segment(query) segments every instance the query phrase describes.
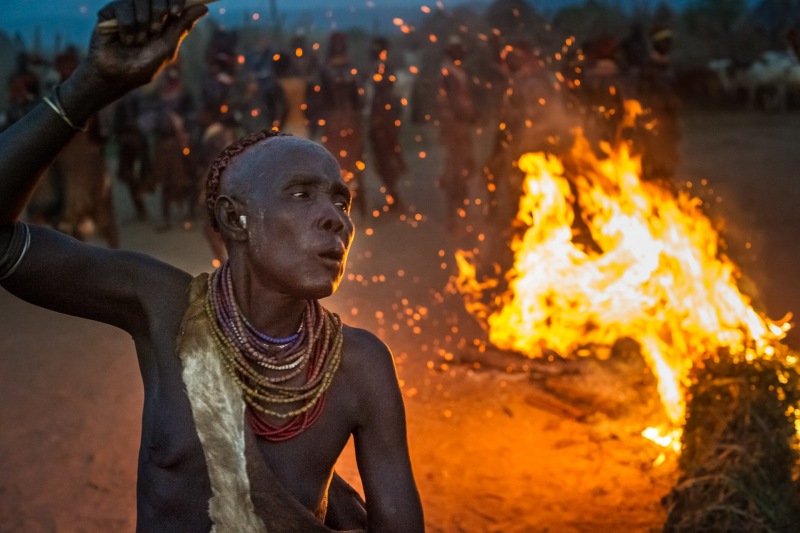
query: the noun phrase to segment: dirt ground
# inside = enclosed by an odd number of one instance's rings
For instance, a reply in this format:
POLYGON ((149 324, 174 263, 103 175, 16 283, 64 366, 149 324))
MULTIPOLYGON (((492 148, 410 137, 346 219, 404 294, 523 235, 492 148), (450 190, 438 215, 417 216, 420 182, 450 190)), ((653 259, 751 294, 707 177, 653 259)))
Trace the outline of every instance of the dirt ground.
MULTIPOLYGON (((433 184, 441 161, 431 130, 409 132, 407 152, 411 170, 401 190, 422 219, 401 221, 392 216, 356 218, 358 232, 348 267, 348 279, 326 304, 351 324, 375 330, 394 350, 406 400, 410 448, 430 532, 643 532, 660 530, 665 517, 660 501, 677 478, 675 456, 658 459, 662 450, 639 436, 644 422, 628 415, 611 419, 601 413, 578 412, 542 399, 528 372, 504 372, 504 361, 493 367, 449 363, 444 357, 448 352, 458 360, 481 331, 444 287, 454 270, 453 251, 460 245, 442 229, 443 200, 433 184)), ((132 344, 127 334, 111 327, 42 310, 0 292, 0 532, 88 532, 133 531, 135 524, 135 479, 142 392, 132 344)), ((703 194, 710 199, 714 216, 726 221, 729 252, 739 262, 772 319, 800 309, 800 286, 795 277, 800 251, 793 241, 800 233, 800 151, 797 116, 693 113, 686 118, 680 179, 709 182, 703 194)), ((121 189, 115 191, 124 247, 145 251, 194 273, 210 269, 210 255, 197 227, 155 234, 155 222, 133 223, 129 201, 121 189)), ((338 468, 347 479, 359 486, 352 449, 347 448, 338 468)), ((620 380, 621 403, 638 403, 647 388, 630 395, 620 380)), ((379 195, 374 177, 367 177, 371 205, 378 206, 379 195)), ((475 231, 497 236, 477 218, 475 231)))

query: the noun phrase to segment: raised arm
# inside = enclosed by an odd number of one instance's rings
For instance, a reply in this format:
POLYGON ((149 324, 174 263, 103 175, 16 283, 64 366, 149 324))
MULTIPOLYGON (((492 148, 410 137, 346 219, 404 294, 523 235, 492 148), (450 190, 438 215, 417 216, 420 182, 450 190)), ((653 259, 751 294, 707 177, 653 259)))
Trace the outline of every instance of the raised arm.
POLYGON ((361 413, 362 418, 354 434, 357 464, 364 488, 367 511, 368 531, 386 533, 416 533, 424 531, 423 512, 411 465, 407 441, 404 405, 392 356, 387 347, 378 339, 370 336, 368 352, 362 355, 360 366, 364 373, 359 380, 361 413))
POLYGON ((0 284, 19 297, 50 309, 98 320, 128 329, 132 318, 138 311, 140 288, 157 279, 175 278, 175 272, 153 260, 128 252, 114 252, 86 245, 50 230, 25 226, 17 222, 36 186, 41 173, 72 137, 92 115, 127 92, 150 81, 177 52, 180 42, 198 18, 208 11, 203 5, 182 10, 185 0, 119 0, 104 7, 99 14, 99 21, 118 19, 119 31, 112 34, 102 34, 96 30, 93 34, 87 58, 65 82, 28 114, 0 135, 0 279, 0 284))

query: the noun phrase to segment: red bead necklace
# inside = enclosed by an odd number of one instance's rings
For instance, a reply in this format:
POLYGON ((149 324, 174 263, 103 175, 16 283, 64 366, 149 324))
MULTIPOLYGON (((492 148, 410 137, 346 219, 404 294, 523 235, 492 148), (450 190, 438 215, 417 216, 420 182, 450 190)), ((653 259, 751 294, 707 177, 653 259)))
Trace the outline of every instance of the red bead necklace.
POLYGON ((340 364, 343 341, 341 321, 337 315, 326 310, 315 300, 309 301, 301 325, 296 334, 287 339, 273 339, 255 330, 241 314, 235 301, 230 267, 227 262, 211 276, 206 308, 214 339, 223 357, 225 367, 233 379, 242 390, 247 407, 247 418, 256 435, 271 442, 281 442, 297 436, 318 420, 324 407, 325 395, 340 364), (285 384, 305 370, 305 380, 303 384, 295 386, 285 384), (284 424, 277 425, 268 421, 268 416, 289 420, 284 424), (285 405, 299 403, 300 407, 286 412, 285 405), (275 340, 281 343, 277 346, 265 339, 275 340))

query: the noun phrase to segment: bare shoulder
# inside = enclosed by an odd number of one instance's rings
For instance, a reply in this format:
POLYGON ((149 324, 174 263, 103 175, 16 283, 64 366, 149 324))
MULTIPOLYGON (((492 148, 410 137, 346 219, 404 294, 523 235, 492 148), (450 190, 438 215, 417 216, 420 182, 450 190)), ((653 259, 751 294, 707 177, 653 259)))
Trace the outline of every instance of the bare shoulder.
POLYGON ((357 395, 360 426, 373 425, 377 418, 385 417, 389 413, 396 413, 402 417, 403 410, 401 394, 393 355, 388 346, 374 334, 366 330, 344 326, 344 351, 341 368, 351 391, 357 395))
POLYGON ((152 309, 180 308, 185 307, 188 290, 193 278, 190 274, 174 266, 144 254, 136 254, 139 256, 136 261, 135 284, 139 293, 139 298, 147 308, 152 309))
POLYGON ((194 279, 192 275, 172 265, 145 254, 138 254, 134 263, 133 283, 137 292, 136 299, 139 303, 141 314, 137 321, 140 333, 151 335, 163 333, 170 338, 176 334, 188 304, 190 285, 194 279))
POLYGON ((395 373, 394 359, 389 347, 373 333, 367 330, 343 325, 344 341, 344 351, 343 364, 347 364, 347 369, 357 374, 364 372, 372 373, 377 372, 386 372, 395 373))

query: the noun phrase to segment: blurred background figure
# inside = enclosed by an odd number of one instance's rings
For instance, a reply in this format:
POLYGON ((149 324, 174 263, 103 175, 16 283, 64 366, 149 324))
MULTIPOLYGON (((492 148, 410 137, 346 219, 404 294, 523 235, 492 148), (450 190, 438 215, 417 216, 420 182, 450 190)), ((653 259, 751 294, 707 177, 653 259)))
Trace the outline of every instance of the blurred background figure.
POLYGON ((620 44, 619 48, 621 55, 621 69, 627 79, 637 80, 646 66, 649 60, 650 48, 650 40, 644 24, 641 22, 637 21, 631 24, 630 32, 620 44))
POLYGON ((439 185, 446 195, 446 225, 449 231, 456 231, 459 217, 459 210, 463 211, 468 195, 469 182, 475 171, 473 140, 471 131, 476 118, 476 110, 469 88, 470 79, 463 64, 466 52, 462 40, 457 36, 451 36, 447 45, 438 80, 438 101, 440 116, 440 139, 444 153, 444 164, 439 180, 439 185))
POLYGON ((237 76, 244 81, 244 104, 242 111, 243 118, 247 118, 250 130, 260 129, 272 124, 277 118, 277 82, 274 58, 277 51, 272 45, 271 39, 267 33, 259 33, 255 38, 253 45, 247 48, 244 53, 237 56, 237 63, 241 65, 241 69, 237 76))
MULTIPOLYGON (((110 135, 111 125, 110 108, 92 116, 88 122, 86 131, 77 133, 56 158, 50 170, 63 185, 64 196, 63 213, 58 224, 58 229, 83 241, 96 234, 105 240, 110 248, 119 248, 119 234, 114 213, 110 174, 106 165, 105 154, 106 144, 110 135)), ((55 66, 62 81, 72 73, 79 63, 77 48, 71 47, 56 57, 55 66)))
POLYGON ((300 62, 296 61, 296 49, 280 54, 274 65, 276 78, 275 118, 274 122, 280 131, 305 138, 310 138, 310 131, 305 111, 306 107, 305 102, 308 89, 308 80, 300 67, 300 62))
POLYGON ((388 60, 389 43, 385 37, 375 37, 370 44, 371 76, 368 80, 368 92, 370 101, 368 110, 369 138, 376 171, 384 187, 389 208, 401 212, 405 210, 405 205, 400 196, 397 187, 398 178, 407 170, 401 147, 399 135, 403 116, 401 100, 395 92, 397 79, 394 66, 388 60))
POLYGON ((153 182, 153 172, 148 141, 143 131, 139 125, 139 119, 141 111, 141 96, 138 90, 130 93, 118 102, 114 112, 113 125, 113 133, 117 143, 118 153, 117 177, 128 189, 135 212, 136 221, 142 222, 147 220, 147 210, 145 204, 145 194, 152 192, 153 182))
POLYGON ((611 35, 600 35, 583 46, 586 57, 585 69, 580 92, 585 114, 585 135, 596 148, 600 142, 616 143, 624 109, 623 80, 619 54, 619 41, 611 35))
POLYGON ((681 134, 679 116, 681 109, 681 102, 676 92, 674 72, 671 61, 671 53, 673 42, 673 33, 668 27, 656 26, 650 32, 651 49, 649 60, 642 72, 639 93, 643 106, 649 110, 649 122, 642 132, 642 178, 669 182, 674 178, 679 159, 679 149, 681 134))
POLYGON ((238 39, 236 33, 217 29, 212 36, 206 48, 205 56, 206 62, 206 68, 201 81, 201 107, 205 110, 214 113, 234 112, 233 98, 235 89, 234 84, 237 63, 235 51, 238 39))
POLYGON ((301 77, 305 80, 306 84, 303 113, 306 118, 309 138, 317 139, 321 137, 323 129, 320 125, 320 120, 324 120, 323 116, 324 110, 323 95, 321 91, 321 63, 318 53, 319 43, 309 44, 306 34, 301 31, 292 36, 289 40, 288 49, 288 54, 294 54, 291 60, 291 67, 288 72, 301 77))
POLYGON ((194 105, 191 95, 184 88, 179 64, 175 63, 166 68, 159 76, 155 105, 156 119, 154 154, 154 179, 161 187, 161 207, 162 221, 158 229, 163 232, 171 228, 173 207, 183 210, 186 218, 185 222, 190 224, 195 215, 198 179, 194 175, 194 169, 191 157, 190 136, 191 125, 194 119, 194 105))
MULTIPOLYGON (((206 192, 205 188, 207 172, 212 163, 223 149, 234 142, 244 134, 233 113, 215 113, 208 110, 201 110, 198 121, 202 133, 195 151, 198 155, 195 159, 197 166, 195 170, 195 178, 199 183, 197 194, 193 200, 197 206, 200 206, 200 212, 205 213, 206 192)), ((203 226, 203 232, 213 254, 212 263, 217 267, 228 258, 227 251, 221 236, 219 232, 214 230, 208 217, 204 217, 203 226)))
MULTIPOLYGON (((21 51, 16 55, 16 66, 8 81, 6 111, 0 124, 0 131, 12 125, 39 103, 41 95, 42 84, 39 76, 30 65, 31 60, 29 52, 21 51)), ((26 213, 31 222, 53 228, 57 227, 63 213, 64 205, 63 179, 51 166, 40 181, 26 209, 26 213)))
POLYGON ((507 78, 499 109, 499 122, 493 143, 493 149, 483 170, 487 183, 488 216, 502 227, 508 226, 515 214, 522 188, 523 175, 517 168, 518 159, 526 152, 557 152, 562 139, 567 136, 566 121, 563 112, 563 104, 556 80, 528 41, 511 41, 504 49, 502 54, 507 78))
POLYGON ((40 78, 32 69, 30 65, 30 54, 24 50, 17 54, 16 69, 8 80, 7 99, 5 118, 0 126, 0 130, 5 129, 17 121, 39 102, 40 94, 40 78))
POLYGON ((322 69, 320 83, 322 118, 324 125, 322 141, 324 145, 338 160, 345 180, 349 185, 353 194, 353 208, 363 216, 367 214, 367 204, 361 181, 361 174, 364 168, 363 157, 363 134, 361 124, 361 110, 362 106, 361 89, 357 70, 352 63, 348 51, 348 36, 341 32, 332 32, 329 41, 327 62, 322 69))

